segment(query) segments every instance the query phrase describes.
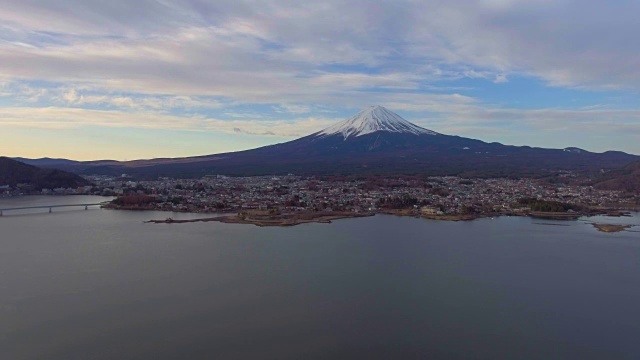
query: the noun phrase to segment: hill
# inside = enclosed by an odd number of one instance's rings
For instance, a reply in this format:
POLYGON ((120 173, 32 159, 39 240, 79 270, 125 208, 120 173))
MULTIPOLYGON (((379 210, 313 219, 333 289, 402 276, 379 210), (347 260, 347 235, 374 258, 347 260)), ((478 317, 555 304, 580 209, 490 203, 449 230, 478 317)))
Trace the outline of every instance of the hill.
POLYGON ((60 170, 54 169, 44 169, 30 165, 5 157, 0 157, 0 185, 8 185, 15 188, 18 184, 24 184, 29 186, 34 190, 40 190, 46 188, 52 189, 55 188, 74 188, 81 186, 88 185, 90 182, 75 174, 60 170))
POLYGON ((631 192, 636 193, 640 193, 640 162, 636 162, 628 165, 620 169, 611 171, 607 173, 600 179, 596 180, 595 185, 596 188, 604 190, 614 190, 631 192))

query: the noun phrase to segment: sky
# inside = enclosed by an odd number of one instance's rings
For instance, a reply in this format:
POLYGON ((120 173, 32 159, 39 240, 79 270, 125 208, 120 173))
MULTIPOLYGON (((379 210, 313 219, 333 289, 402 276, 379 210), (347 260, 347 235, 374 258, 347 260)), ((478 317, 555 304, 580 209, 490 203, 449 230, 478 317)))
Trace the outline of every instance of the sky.
POLYGON ((83 160, 110 159, 122 160, 200 155, 247 149, 286 141, 316 132, 371 105, 382 105, 418 125, 437 132, 508 144, 558 148, 573 146, 597 152, 619 150, 640 155, 640 26, 638 1, 516 0, 443 1, 437 0, 328 0, 313 2, 294 0, 231 1, 171 0, 104 1, 100 0, 0 0, 0 156, 49 157, 83 160))

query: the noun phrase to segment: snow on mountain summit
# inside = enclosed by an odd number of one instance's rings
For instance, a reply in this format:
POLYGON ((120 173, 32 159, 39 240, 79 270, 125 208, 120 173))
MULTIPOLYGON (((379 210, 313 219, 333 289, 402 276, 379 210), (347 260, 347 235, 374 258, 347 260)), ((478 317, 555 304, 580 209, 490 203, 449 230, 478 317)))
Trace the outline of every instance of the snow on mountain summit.
POLYGON ((431 135, 437 135, 437 133, 427 129, 418 126, 404 119, 398 115, 381 106, 370 106, 348 119, 331 126, 317 133, 316 136, 325 136, 341 134, 346 139, 351 136, 356 137, 379 131, 398 133, 406 133, 416 135, 420 135, 424 134, 431 135))

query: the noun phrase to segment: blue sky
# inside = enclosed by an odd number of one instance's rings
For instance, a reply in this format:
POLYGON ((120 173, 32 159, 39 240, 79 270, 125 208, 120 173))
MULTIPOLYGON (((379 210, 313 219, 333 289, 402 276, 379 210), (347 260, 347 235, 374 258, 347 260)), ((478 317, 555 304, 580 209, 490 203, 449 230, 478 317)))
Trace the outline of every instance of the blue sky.
POLYGON ((640 22, 636 21, 640 3, 632 1, 587 2, 563 0, 399 1, 329 0, 317 3, 290 1, 190 1, 150 0, 105 2, 96 0, 20 1, 4 0, 0 14, 0 155, 33 157, 62 157, 74 159, 129 159, 199 155, 246 149, 289 140, 314 132, 350 116, 368 105, 383 105, 412 122, 437 132, 511 144, 561 148, 575 146, 594 151, 619 150, 640 154, 640 106, 637 101, 640 84, 640 22))

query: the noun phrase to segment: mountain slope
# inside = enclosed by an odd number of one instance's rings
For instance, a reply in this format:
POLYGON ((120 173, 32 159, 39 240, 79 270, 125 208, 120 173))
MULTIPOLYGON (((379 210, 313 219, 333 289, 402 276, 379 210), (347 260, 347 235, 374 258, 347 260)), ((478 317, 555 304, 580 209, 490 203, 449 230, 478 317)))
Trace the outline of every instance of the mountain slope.
POLYGON ((383 107, 375 106, 361 111, 353 117, 315 133, 289 142, 244 151, 186 158, 141 160, 120 163, 112 161, 89 162, 69 165, 65 169, 88 174, 97 173, 118 175, 124 173, 146 177, 168 176, 195 177, 210 174, 222 174, 244 176, 294 173, 304 175, 364 174, 405 174, 483 176, 537 176, 564 170, 587 172, 618 168, 635 161, 640 161, 640 157, 620 152, 593 153, 576 148, 551 149, 511 146, 438 133, 415 125, 383 107))
POLYGON ((636 162, 628 165, 621 169, 611 171, 595 182, 595 187, 599 189, 608 190, 615 190, 640 193, 640 162, 636 162))
POLYGON ((75 174, 55 169, 43 169, 30 165, 5 157, 0 157, 0 185, 7 185, 14 187, 18 184, 25 184, 29 185, 35 190, 40 190, 44 188, 75 188, 79 186, 89 185, 88 181, 75 174))

